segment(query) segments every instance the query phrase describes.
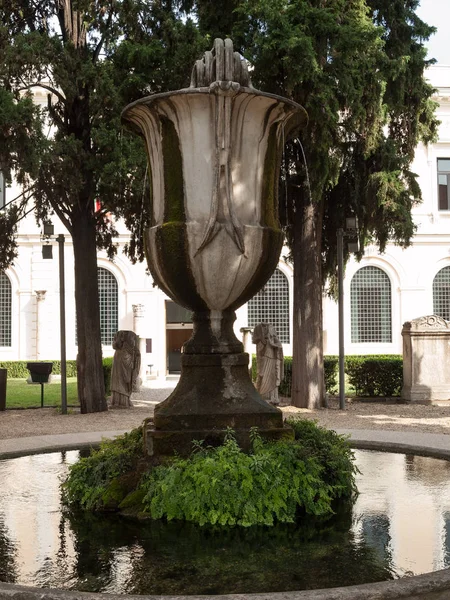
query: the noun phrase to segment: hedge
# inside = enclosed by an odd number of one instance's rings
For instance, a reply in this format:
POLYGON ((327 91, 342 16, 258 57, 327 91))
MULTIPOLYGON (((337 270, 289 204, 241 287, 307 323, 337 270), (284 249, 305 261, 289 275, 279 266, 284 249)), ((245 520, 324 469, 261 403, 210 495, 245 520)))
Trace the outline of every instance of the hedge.
POLYGON ((403 383, 403 359, 401 355, 367 355, 365 356, 349 356, 345 357, 345 370, 349 383, 354 387, 357 396, 378 397, 400 396, 403 383))
MULTIPOLYGON (((378 397, 385 397, 400 396, 403 380, 403 359, 401 355, 350 355, 345 357, 345 374, 347 375, 348 383, 354 387, 357 396, 378 397)), ((327 394, 333 394, 337 393, 338 371, 338 356, 328 354, 324 359, 324 368, 325 386, 327 394)), ((284 356, 284 377, 279 387, 280 396, 291 397, 292 375, 292 357, 284 356)), ((257 373, 256 366, 256 355, 252 355, 252 377, 255 382, 257 373)))
MULTIPOLYGON (((16 379, 17 378, 29 378, 30 373, 26 366, 28 362, 35 362, 30 360, 28 361, 0 361, 0 368, 4 368, 8 370, 7 374, 8 378, 16 379)), ((111 376, 113 357, 103 358, 103 373, 105 385, 105 391, 106 395, 110 395, 111 376)), ((77 377, 76 361, 74 360, 66 360, 66 369, 67 377, 77 377)), ((52 374, 61 374, 61 365, 60 360, 54 360, 52 361, 41 361, 44 362, 53 362, 52 374)))
MULTIPOLYGON (((42 362, 40 361, 27 360, 25 361, 0 361, 0 368, 7 369, 8 373, 7 374, 8 378, 29 378, 30 373, 26 366, 30 362, 42 362)), ((67 377, 76 377, 77 373, 76 368, 76 360, 66 360, 66 367, 67 377)), ((53 362, 52 374, 61 374, 61 365, 60 360, 54 360, 52 361, 41 361, 44 362, 53 362)))
POLYGON ((103 358, 103 375, 104 377, 105 393, 108 397, 111 393, 111 375, 112 371, 113 357, 109 357, 107 358, 103 358))

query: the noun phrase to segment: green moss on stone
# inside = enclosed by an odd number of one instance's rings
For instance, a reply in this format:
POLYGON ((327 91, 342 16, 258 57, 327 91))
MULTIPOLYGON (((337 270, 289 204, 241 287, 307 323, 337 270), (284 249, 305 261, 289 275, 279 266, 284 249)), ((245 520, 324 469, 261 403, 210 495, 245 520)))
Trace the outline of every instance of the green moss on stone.
POLYGON ((120 510, 131 509, 136 509, 139 511, 143 511, 143 500, 146 493, 143 489, 138 488, 127 495, 122 501, 119 506, 120 510))
POLYGON ((206 310, 206 306, 197 291, 193 275, 190 268, 188 243, 186 227, 186 223, 182 222, 166 222, 158 230, 156 236, 156 245, 159 256, 158 263, 161 267, 163 277, 167 287, 178 302, 185 306, 184 298, 190 298, 189 304, 191 309, 198 310, 206 310))
MULTIPOLYGON (((152 171, 151 166, 150 157, 148 157, 148 165, 147 174, 149 194, 148 195, 148 212, 150 216, 150 226, 154 226, 155 222, 154 217, 154 209, 153 190, 152 171)), ((144 183, 144 195, 146 191, 145 182, 144 183)))
POLYGON ((126 496, 128 491, 126 487, 120 479, 121 478, 116 478, 111 481, 106 487, 102 495, 101 500, 102 504, 105 509, 117 509, 126 496))
POLYGON ((164 213, 164 222, 185 222, 184 191, 182 160, 179 138, 174 125, 168 118, 162 118, 162 149, 164 165, 164 188, 165 192, 164 213))
POLYGON ((262 193, 262 221, 261 226, 270 227, 274 229, 280 229, 278 218, 278 185, 279 169, 280 163, 279 158, 277 138, 277 129, 278 125, 274 124, 271 128, 269 134, 266 154, 264 162, 262 193))

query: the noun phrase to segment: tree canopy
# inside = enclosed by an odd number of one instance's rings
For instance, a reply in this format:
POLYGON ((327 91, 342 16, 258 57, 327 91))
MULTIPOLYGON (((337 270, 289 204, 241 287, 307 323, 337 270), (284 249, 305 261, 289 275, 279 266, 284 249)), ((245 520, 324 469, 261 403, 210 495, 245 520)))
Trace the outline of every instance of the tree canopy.
POLYGON ((407 247, 415 233, 411 209, 421 198, 421 192, 411 166, 417 144, 434 140, 437 130, 431 86, 424 79, 424 69, 434 61, 427 60, 424 42, 435 31, 416 16, 418 0, 233 0, 224 23, 214 23, 210 0, 197 0, 196 7, 200 23, 223 35, 231 30, 234 42, 253 65, 252 80, 255 87, 293 99, 305 107, 309 116, 308 125, 299 138, 286 146, 280 209, 294 263, 294 321, 293 402, 300 406, 318 406, 323 402, 322 282, 334 280, 337 262, 336 231, 345 225, 345 217, 357 215, 359 221, 360 257, 367 242, 374 242, 382 252, 389 240, 407 247))
MULTIPOLYGON (((71 234, 74 248, 78 354, 78 387, 82 412, 106 409, 102 373, 96 254, 97 248, 105 248, 111 258, 116 253, 114 222, 104 217, 110 210, 125 218, 134 235, 128 249, 132 256, 143 256, 135 242, 147 220, 146 203, 141 202, 145 192, 146 155, 141 140, 122 131, 119 115, 126 104, 149 93, 182 87, 188 83, 191 67, 199 53, 200 38, 195 23, 181 16, 175 2, 160 0, 153 2, 126 0, 104 3, 81 0, 3 0, 0 10, 0 85, 2 89, 0 120, 0 169, 10 179, 12 170, 19 183, 31 180, 37 219, 41 221, 55 212, 71 234), (30 94, 38 88, 48 93, 46 106, 34 106, 30 94)), ((3 266, 14 257, 14 211, 0 220, 0 230, 10 234, 10 241, 5 245, 3 266)))

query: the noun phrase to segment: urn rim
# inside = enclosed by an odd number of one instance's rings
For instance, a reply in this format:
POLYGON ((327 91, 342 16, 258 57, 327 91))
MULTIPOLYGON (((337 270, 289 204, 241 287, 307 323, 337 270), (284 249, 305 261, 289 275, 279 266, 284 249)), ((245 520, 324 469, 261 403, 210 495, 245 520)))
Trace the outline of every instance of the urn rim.
MULTIPOLYGON (((175 96, 192 95, 206 94, 210 95, 213 93, 209 85, 208 87, 189 88, 185 88, 174 91, 162 92, 148 95, 129 104, 121 111, 121 121, 141 136, 143 134, 140 130, 128 117, 134 108, 141 105, 148 106, 158 100, 165 99, 175 96)), ((307 112, 303 106, 292 100, 282 96, 263 91, 250 87, 239 86, 237 94, 245 94, 272 99, 293 109, 291 118, 292 126, 291 131, 296 130, 303 129, 307 126, 309 118, 307 112)))

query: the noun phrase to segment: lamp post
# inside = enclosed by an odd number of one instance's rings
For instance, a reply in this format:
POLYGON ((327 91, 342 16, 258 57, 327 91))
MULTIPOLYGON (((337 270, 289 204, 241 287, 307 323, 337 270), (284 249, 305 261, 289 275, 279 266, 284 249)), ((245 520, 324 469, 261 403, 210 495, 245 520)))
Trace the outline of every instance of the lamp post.
MULTIPOLYGON (((60 233, 56 238, 59 248, 59 275, 60 297, 60 353, 61 375, 61 410, 62 414, 67 414, 67 380, 66 357, 66 336, 65 313, 65 280, 64 257, 64 250, 65 236, 60 233)), ((54 234, 54 227, 52 223, 48 221, 44 223, 44 231, 43 235, 44 239, 49 240, 54 234)), ((43 259, 52 259, 52 245, 47 243, 42 247, 43 259)))
MULTIPOLYGON (((345 374, 344 363, 345 355, 344 332, 344 292, 343 288, 344 246, 344 237, 356 238, 358 230, 357 217, 346 218, 346 224, 345 231, 342 227, 337 230, 337 256, 338 278, 338 320, 339 342, 339 406, 340 410, 344 410, 346 406, 345 403, 345 374)), ((349 243, 349 249, 354 252, 358 250, 358 241, 349 243)))

